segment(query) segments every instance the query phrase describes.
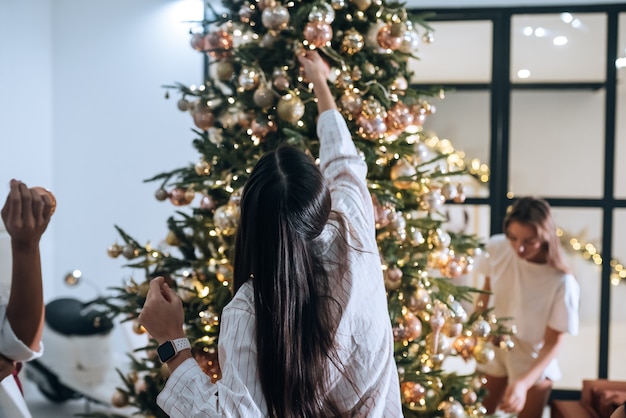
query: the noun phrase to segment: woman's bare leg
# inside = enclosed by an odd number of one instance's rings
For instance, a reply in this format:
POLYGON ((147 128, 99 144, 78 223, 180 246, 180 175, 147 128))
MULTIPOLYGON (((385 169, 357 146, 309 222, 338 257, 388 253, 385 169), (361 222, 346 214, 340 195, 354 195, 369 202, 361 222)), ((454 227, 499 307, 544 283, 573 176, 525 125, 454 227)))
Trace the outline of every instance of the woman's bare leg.
POLYGON ((502 399, 504 393, 506 389, 508 382, 508 377, 497 377, 488 375, 484 375, 487 382, 483 387, 487 390, 487 394, 483 400, 483 405, 487 410, 487 414, 493 414, 496 410, 502 399))

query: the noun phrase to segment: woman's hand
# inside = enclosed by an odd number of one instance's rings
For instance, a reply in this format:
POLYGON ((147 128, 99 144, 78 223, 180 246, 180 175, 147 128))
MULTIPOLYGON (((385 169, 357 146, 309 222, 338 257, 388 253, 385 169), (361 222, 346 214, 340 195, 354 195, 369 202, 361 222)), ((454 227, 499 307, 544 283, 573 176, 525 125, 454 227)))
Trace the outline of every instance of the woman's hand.
POLYGON ((502 399, 500 407, 501 410, 507 413, 518 413, 522 411, 526 402, 527 392, 529 388, 524 382, 518 380, 510 383, 507 387, 502 399))
POLYGON ((308 50, 297 56, 304 70, 304 77, 315 84, 327 82, 330 72, 330 68, 328 64, 319 54, 316 50, 308 50))
POLYGON ((29 189, 24 183, 13 179, 10 183, 10 190, 3 207, 1 211, 1 215, 7 231, 11 237, 13 245, 22 246, 31 246, 39 243, 40 238, 46 229, 53 211, 53 202, 49 192, 42 193, 41 190, 46 190, 38 187, 29 189))
POLYGON ((183 329, 184 313, 181 299, 176 294, 164 281, 164 277, 157 277, 151 280, 149 290, 146 296, 146 300, 142 310, 138 318, 139 322, 156 341, 160 344, 168 340, 185 337, 183 329))

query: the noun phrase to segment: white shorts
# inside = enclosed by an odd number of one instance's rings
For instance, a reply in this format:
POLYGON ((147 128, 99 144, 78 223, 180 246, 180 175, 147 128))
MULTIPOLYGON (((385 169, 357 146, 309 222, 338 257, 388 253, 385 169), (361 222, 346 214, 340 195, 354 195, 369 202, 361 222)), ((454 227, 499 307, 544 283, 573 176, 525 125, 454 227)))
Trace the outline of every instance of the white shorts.
MULTIPOLYGON (((495 357, 491 362, 484 364, 477 363, 477 371, 496 377, 507 377, 511 380, 515 380, 527 372, 536 360, 536 354, 531 350, 514 338, 515 347, 509 351, 505 351, 495 347, 495 357)), ((535 383, 547 378, 554 381, 560 379, 561 374, 555 359, 549 365, 542 373, 535 383)))

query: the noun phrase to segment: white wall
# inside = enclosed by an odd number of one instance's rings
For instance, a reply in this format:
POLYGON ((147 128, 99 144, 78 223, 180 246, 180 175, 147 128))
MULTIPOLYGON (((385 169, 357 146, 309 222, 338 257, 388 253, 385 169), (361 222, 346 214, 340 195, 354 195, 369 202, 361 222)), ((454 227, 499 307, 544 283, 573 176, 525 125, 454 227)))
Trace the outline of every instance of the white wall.
POLYGON ((96 281, 101 290, 122 284, 122 275, 133 271, 119 268, 125 260, 112 260, 106 254, 106 248, 119 238, 113 224, 120 226, 142 243, 151 240, 155 245, 164 235, 166 218, 173 213, 171 204, 157 202, 152 196, 156 185, 142 183, 144 179, 195 160, 198 156, 192 146, 191 117, 176 110, 176 97, 165 101, 162 85, 177 82, 196 84, 202 82, 202 56, 189 47, 188 24, 180 22, 203 18, 201 1, 136 0, 132 1, 0 0, 0 141, 0 192, 6 193, 9 179, 13 177, 50 188, 58 199, 58 207, 43 244, 44 288, 47 301, 63 293, 93 295, 93 291, 88 285, 73 291, 62 283, 65 272, 79 268, 86 277, 96 281))
MULTIPOLYGON (((52 80, 52 64, 53 44, 51 36, 52 32, 52 23, 50 18, 51 4, 50 0, 0 0, 0 204, 3 204, 11 178, 20 179, 30 185, 39 185, 49 188, 53 187, 53 160, 51 156, 53 147, 52 80)), ((41 244, 43 269, 46 277, 51 277, 53 264, 52 245, 55 235, 55 225, 51 225, 41 244)), ((0 256, 0 271, 4 276, 9 270, 6 250, 0 256)))

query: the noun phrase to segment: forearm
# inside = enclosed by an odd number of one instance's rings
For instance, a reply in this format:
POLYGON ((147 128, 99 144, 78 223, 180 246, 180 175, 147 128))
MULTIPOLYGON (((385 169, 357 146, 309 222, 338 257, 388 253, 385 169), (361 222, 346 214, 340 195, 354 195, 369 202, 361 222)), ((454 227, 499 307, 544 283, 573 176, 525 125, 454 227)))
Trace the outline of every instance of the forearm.
POLYGON ((314 89, 317 102, 318 113, 320 114, 327 110, 337 109, 336 103, 326 79, 321 74, 317 74, 313 79, 312 82, 314 86, 314 89))
POLYGON ((13 242, 12 249, 12 277, 11 290, 7 310, 7 318, 15 334, 26 346, 35 351, 39 350, 41 335, 43 329, 44 309, 40 255, 38 242, 26 245, 22 244, 18 245, 13 242))
POLYGON ((551 362, 558 354, 562 341, 563 334, 559 332, 549 329, 546 334, 550 334, 550 338, 547 338, 537 357, 528 371, 518 379, 525 383, 527 387, 531 387, 541 376, 543 372, 551 362))

